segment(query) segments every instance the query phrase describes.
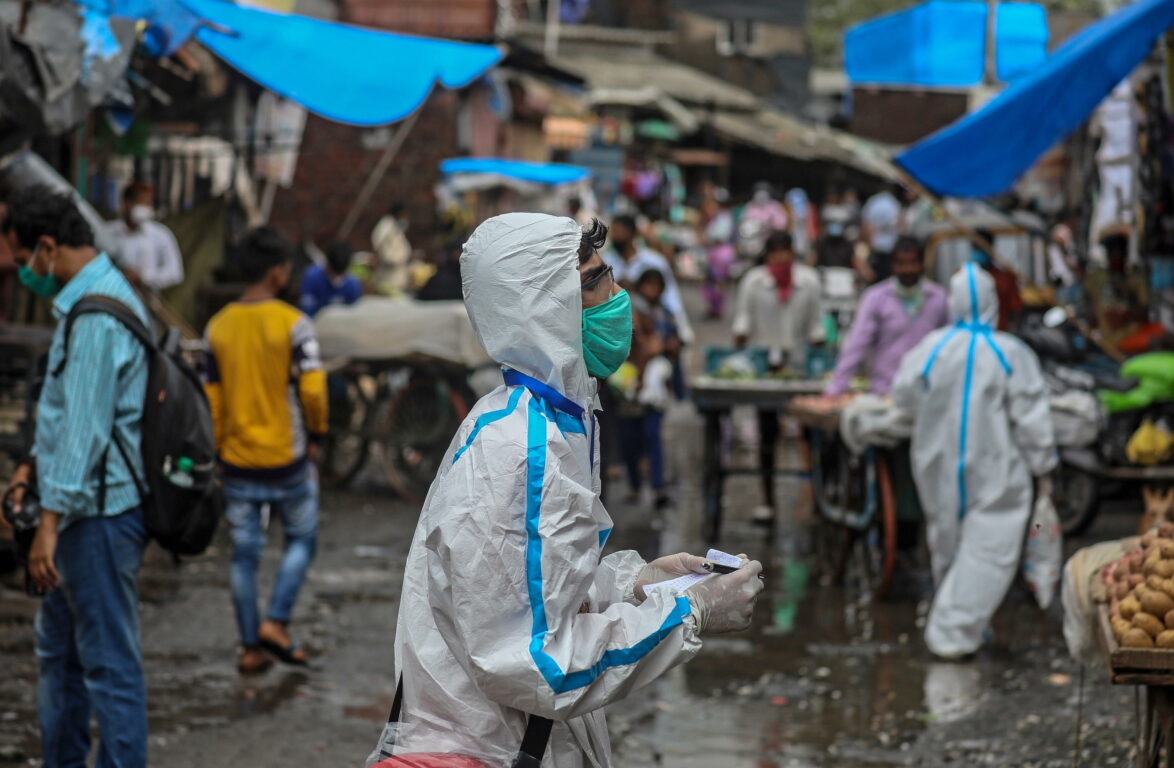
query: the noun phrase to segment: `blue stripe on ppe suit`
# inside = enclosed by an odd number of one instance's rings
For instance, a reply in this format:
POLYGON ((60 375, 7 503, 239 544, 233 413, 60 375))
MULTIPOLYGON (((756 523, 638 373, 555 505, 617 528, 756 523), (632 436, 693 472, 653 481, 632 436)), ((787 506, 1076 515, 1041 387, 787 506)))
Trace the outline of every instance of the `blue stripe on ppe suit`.
POLYGON ((463 446, 455 452, 452 460, 454 464, 471 446, 482 429, 488 425, 505 418, 514 412, 524 389, 519 387, 511 395, 506 407, 502 409, 486 413, 477 418, 474 427, 463 446))
MULTIPOLYGON (((524 387, 540 402, 547 417, 554 421, 563 434, 587 434, 584 422, 585 409, 548 385, 517 371, 507 369, 502 372, 506 386, 524 387)), ((594 449, 594 440, 592 440, 592 453, 594 449)))
MULTIPOLYGON (((548 415, 538 400, 530 400, 528 416, 526 526, 527 539, 526 560, 527 584, 532 616, 532 634, 529 649, 536 666, 555 693, 563 693, 589 685, 606 670, 612 667, 635 663, 654 649, 692 610, 686 597, 677 598, 675 608, 666 618, 658 630, 629 648, 607 650, 590 668, 565 672, 544 649, 548 625, 545 611, 542 569, 542 540, 540 532, 541 506, 546 463, 548 415)), ((601 531, 601 545, 605 537, 601 531)))
POLYGON ((993 339, 991 326, 981 322, 978 311, 979 302, 974 274, 975 264, 969 261, 965 266, 969 285, 971 316, 969 324, 959 321, 941 340, 934 348, 923 370, 924 385, 928 387, 930 373, 940 352, 960 330, 970 334, 966 361, 959 440, 959 456, 956 469, 959 497, 959 517, 965 517, 968 504, 968 490, 965 476, 970 404, 976 345, 979 338, 983 338, 998 360, 1006 375, 1011 376, 1012 370, 1005 356, 993 339))

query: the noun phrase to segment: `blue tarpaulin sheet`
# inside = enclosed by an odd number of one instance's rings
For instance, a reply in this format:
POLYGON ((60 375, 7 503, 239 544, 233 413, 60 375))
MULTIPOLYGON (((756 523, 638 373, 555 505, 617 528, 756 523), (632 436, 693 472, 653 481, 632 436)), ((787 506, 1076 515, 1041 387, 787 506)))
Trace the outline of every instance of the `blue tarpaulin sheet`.
POLYGON ((231 4, 222 0, 182 0, 193 11, 213 24, 197 31, 197 39, 230 65, 266 88, 328 119, 355 125, 379 125, 399 120, 417 110, 437 83, 450 88, 465 87, 497 63, 503 55, 496 47, 402 35, 231 4))
POLYGON ((146 21, 148 26, 143 36, 143 45, 149 55, 154 56, 171 55, 189 39, 203 22, 198 15, 183 5, 181 0, 77 0, 78 4, 84 7, 89 14, 120 17, 146 21))
POLYGON ((145 20, 148 25, 143 41, 151 55, 170 55, 195 34, 199 41, 251 80, 325 118, 356 125, 379 125, 397 121, 417 110, 437 83, 450 88, 465 87, 501 60, 502 52, 494 47, 390 33, 234 4, 223 0, 78 0, 89 12, 145 20))
POLYGON ((1048 149, 1086 119, 1105 96, 1147 56, 1155 40, 1174 24, 1174 0, 1141 0, 1093 24, 1064 44, 1031 73, 1020 79, 981 108, 918 143, 895 158, 897 164, 935 194, 962 197, 984 197, 1002 193, 1048 149))
MULTIPOLYGON (((854 83, 906 85, 936 87, 967 87, 982 83, 984 78, 988 3, 971 0, 932 0, 908 9, 884 15, 849 29, 844 37, 845 65, 848 79, 854 83)), ((1048 31, 1045 8, 1037 3, 999 3, 996 19, 996 70, 1000 81, 1011 81, 1030 71, 1046 58, 1048 31)))
POLYGON ((490 174, 523 181, 551 185, 575 182, 588 178, 591 171, 586 167, 555 163, 539 163, 517 160, 493 158, 453 158, 442 161, 440 167, 443 175, 451 175, 460 173, 481 174, 490 174))

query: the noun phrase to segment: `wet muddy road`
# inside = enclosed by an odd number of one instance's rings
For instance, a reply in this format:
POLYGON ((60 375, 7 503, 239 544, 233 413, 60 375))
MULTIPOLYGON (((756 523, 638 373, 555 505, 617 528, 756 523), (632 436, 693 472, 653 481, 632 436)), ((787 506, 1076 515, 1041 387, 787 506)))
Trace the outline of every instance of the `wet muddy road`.
MULTIPOLYGON (((698 659, 610 710, 618 766, 841 766, 1073 766, 1082 675, 1064 652, 1058 605, 1042 613, 1019 583, 999 613, 991 644, 970 664, 934 663, 924 648, 919 629, 928 591, 925 571, 904 561, 894 598, 876 605, 856 599, 852 587, 820 585, 810 548, 808 491, 798 479, 780 479, 781 512, 772 538, 748 520, 758 491, 750 478, 735 478, 726 486, 728 516, 721 547, 751 553, 766 562, 770 578, 750 633, 710 639, 698 659)), ((401 570, 417 511, 369 480, 365 491, 324 495, 321 549, 294 620, 298 639, 316 655, 312 670, 278 668, 252 680, 238 677, 234 664, 235 629, 228 599, 226 539, 207 555, 175 566, 157 549, 150 550, 142 578, 142 629, 150 698, 151 764, 174 768, 307 765, 323 768, 360 767, 375 742, 393 694, 391 654, 401 570)), ((705 549, 698 537, 700 508, 696 484, 700 426, 689 408, 681 408, 669 420, 672 472, 678 479, 675 508, 657 514, 640 505, 613 505, 614 546, 637 548, 646 554, 705 549)), ((35 606, 9 583, 0 594, 0 764, 37 764, 32 623, 35 606)), ((1089 670, 1084 683, 1082 750, 1086 766, 1127 765, 1133 728, 1133 690, 1109 687, 1103 670, 1089 670)), ((1124 513, 1104 515, 1084 541, 1126 535, 1133 518, 1124 513)), ((276 546, 267 553, 265 573, 270 576, 276 563, 276 546)), ((270 541, 277 546, 281 534, 275 525, 270 541)))

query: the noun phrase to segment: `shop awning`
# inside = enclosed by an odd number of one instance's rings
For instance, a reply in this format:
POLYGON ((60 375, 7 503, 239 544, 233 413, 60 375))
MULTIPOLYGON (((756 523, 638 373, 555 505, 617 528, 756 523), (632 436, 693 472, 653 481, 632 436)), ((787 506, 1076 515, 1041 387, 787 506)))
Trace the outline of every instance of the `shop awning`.
POLYGON ((826 162, 848 167, 882 180, 896 180, 899 176, 891 162, 889 150, 882 145, 822 125, 804 121, 772 108, 763 108, 753 112, 717 111, 712 113, 701 110, 694 113, 699 120, 733 141, 783 157, 805 162, 826 162))
POLYGON ((146 38, 156 55, 169 55, 192 36, 248 78, 316 114, 343 123, 366 126, 392 123, 409 115, 422 104, 437 84, 450 88, 465 87, 500 61, 503 53, 496 47, 390 33, 215 0, 78 0, 88 8, 108 14, 144 20, 148 24, 146 38))
POLYGON ((985 197, 1005 192, 1046 150, 1082 123, 1116 84, 1128 75, 1148 54, 1155 40, 1174 24, 1174 0, 1140 0, 1086 28, 1061 47, 1032 72, 1020 79, 983 107, 909 148, 895 158, 897 164, 933 193, 959 197, 985 197))
POLYGON ((402 35, 236 5, 220 0, 183 0, 188 7, 215 25, 202 28, 197 34, 198 40, 235 68, 268 89, 305 107, 309 111, 339 122, 358 125, 380 125, 400 120, 417 110, 437 84, 450 88, 463 88, 497 63, 503 54, 497 47, 402 35))
POLYGON ((447 177, 462 174, 476 174, 493 176, 505 179, 545 185, 554 185, 577 182, 590 177, 590 169, 581 166, 553 163, 541 163, 509 159, 493 158, 454 158, 443 160, 440 165, 441 172, 447 177))
POLYGON ((622 105, 657 110, 685 134, 696 130, 696 123, 690 118, 688 105, 721 109, 754 109, 761 103, 755 95, 738 86, 686 65, 637 48, 577 45, 562 47, 553 61, 561 68, 582 78, 587 84, 587 99, 594 105, 622 105))

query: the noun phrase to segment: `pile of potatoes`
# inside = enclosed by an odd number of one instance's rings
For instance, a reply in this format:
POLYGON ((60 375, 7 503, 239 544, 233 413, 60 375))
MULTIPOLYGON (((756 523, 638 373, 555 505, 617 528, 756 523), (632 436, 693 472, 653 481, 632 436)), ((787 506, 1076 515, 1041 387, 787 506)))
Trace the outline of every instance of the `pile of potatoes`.
POLYGON ((1141 546, 1118 561, 1107 566, 1103 573, 1110 602, 1110 621, 1116 639, 1122 647, 1174 649, 1174 524, 1164 523, 1159 527, 1144 535, 1141 540, 1141 546))

